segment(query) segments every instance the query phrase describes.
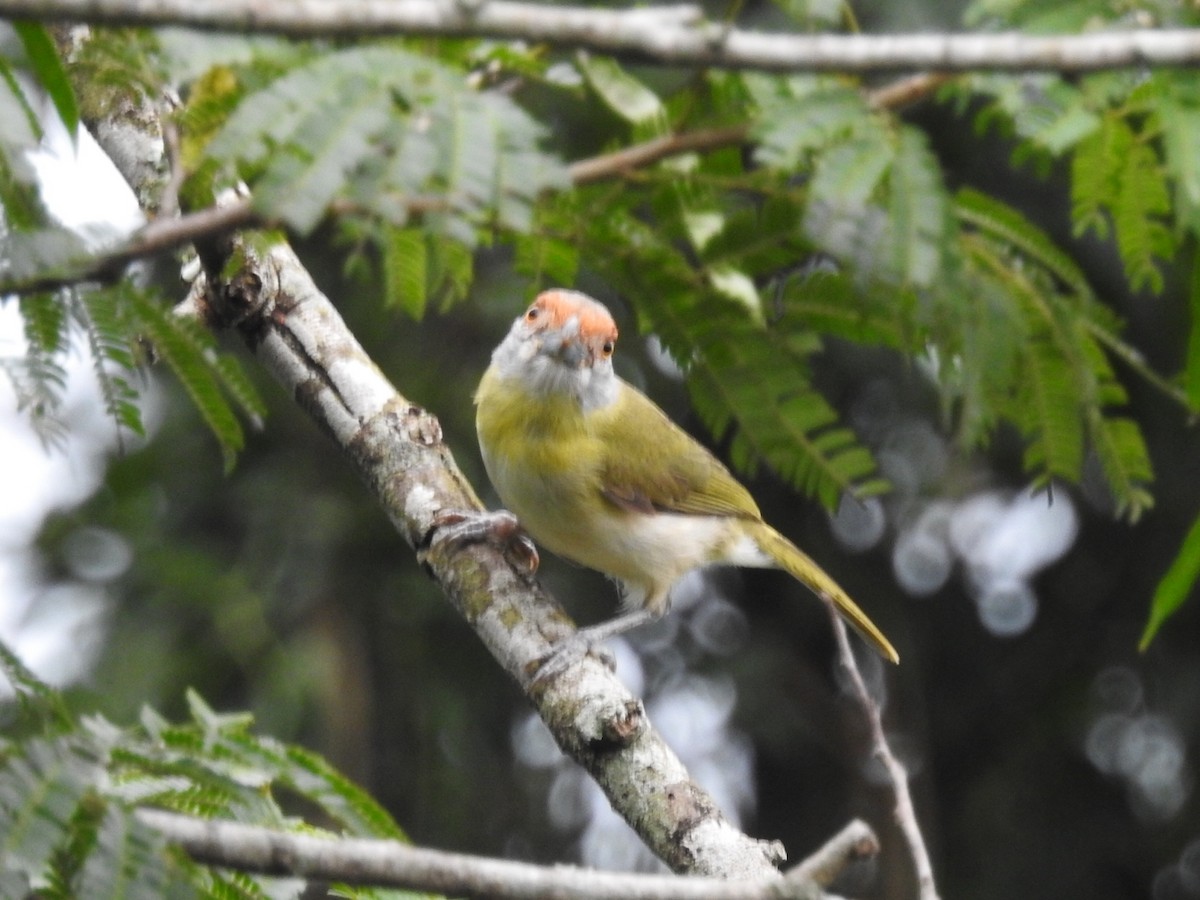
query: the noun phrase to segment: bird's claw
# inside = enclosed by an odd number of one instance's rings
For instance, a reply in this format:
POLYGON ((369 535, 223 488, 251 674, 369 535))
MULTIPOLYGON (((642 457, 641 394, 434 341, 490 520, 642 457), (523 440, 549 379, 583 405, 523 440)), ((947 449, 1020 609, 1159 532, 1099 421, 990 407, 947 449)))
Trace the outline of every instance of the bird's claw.
POLYGON ((588 633, 588 629, 584 628, 565 638, 559 640, 546 655, 539 660, 535 673, 534 680, 555 679, 573 665, 590 655, 597 659, 611 671, 616 671, 616 659, 611 649, 601 640, 596 639, 588 633))
POLYGON ((440 545, 459 546, 468 543, 485 541, 497 546, 514 565, 530 576, 537 572, 541 559, 534 543, 521 527, 516 517, 506 510, 488 511, 464 510, 443 510, 434 517, 429 546, 431 550, 440 545))

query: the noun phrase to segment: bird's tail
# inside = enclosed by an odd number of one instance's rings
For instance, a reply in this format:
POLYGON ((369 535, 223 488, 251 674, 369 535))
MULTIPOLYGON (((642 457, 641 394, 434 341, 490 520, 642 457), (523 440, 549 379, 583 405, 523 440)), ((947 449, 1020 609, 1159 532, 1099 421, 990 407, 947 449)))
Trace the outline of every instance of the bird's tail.
POLYGON ((768 556, 781 568, 803 583, 819 596, 831 600, 845 621, 855 628, 864 639, 886 659, 894 663, 899 663, 899 656, 891 643, 843 589, 811 558, 780 533, 765 523, 756 523, 753 536, 761 551, 768 556))

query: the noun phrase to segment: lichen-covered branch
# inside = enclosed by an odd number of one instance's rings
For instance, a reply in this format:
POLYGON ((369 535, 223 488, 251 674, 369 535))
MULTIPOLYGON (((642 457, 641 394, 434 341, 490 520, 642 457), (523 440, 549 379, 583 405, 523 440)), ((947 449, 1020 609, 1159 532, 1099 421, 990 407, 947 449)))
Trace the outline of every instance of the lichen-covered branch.
POLYGON ((759 69, 769 71, 831 71, 854 72, 925 69, 945 71, 992 70, 1048 70, 1072 72, 1133 66, 1191 65, 1200 61, 1200 32, 1193 30, 1131 30, 1062 35, 1007 33, 901 34, 897 35, 768 33, 741 29, 708 19, 700 6, 687 4, 616 9, 496 0, 297 0, 286 3, 265 3, 255 0, 0 0, 0 17, 86 22, 115 25, 185 25, 201 29, 282 34, 297 37, 402 34, 515 39, 630 56, 665 64, 759 69))
MULTIPOLYGON (((365 886, 393 887, 455 896, 495 898, 499 900, 534 900, 553 897, 562 900, 595 900, 618 897, 628 900, 780 900, 811 897, 827 882, 806 877, 734 882, 709 878, 614 873, 561 865, 547 866, 418 848, 395 841, 364 839, 334 839, 310 834, 292 833, 227 821, 215 821, 150 809, 139 809, 137 817, 200 862, 254 873, 293 876, 365 886)), ((827 878, 840 872, 849 862, 875 852, 874 836, 864 824, 855 820, 810 858, 812 876, 827 878)))

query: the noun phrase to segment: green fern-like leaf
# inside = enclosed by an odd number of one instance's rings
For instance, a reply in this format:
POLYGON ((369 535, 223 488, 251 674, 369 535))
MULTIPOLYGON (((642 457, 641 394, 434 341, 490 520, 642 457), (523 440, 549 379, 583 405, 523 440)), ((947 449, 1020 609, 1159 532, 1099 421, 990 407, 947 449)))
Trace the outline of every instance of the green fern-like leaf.
POLYGON ((71 826, 77 809, 100 778, 99 764, 81 755, 66 741, 37 738, 23 743, 18 754, 9 754, 0 771, 0 868, 22 871, 33 881, 38 881, 51 865, 56 851, 71 841, 71 826))
POLYGON ((64 313, 65 305, 61 297, 50 294, 23 295, 18 307, 24 321, 26 349, 24 357, 0 359, 0 364, 14 387, 19 410, 28 413, 32 425, 42 441, 53 446, 65 437, 65 426, 58 416, 66 386, 67 373, 62 362, 68 339, 68 321, 64 313))
POLYGON ((122 428, 140 436, 146 436, 138 403, 139 393, 128 378, 136 371, 135 355, 132 349, 133 333, 117 291, 98 290, 82 292, 73 310, 88 343, 93 370, 103 398, 106 411, 118 427, 118 437, 122 428))
POLYGON ((751 135, 756 143, 755 158, 761 165, 787 170, 806 168, 812 152, 857 133, 869 123, 873 114, 859 90, 854 86, 834 78, 801 76, 783 79, 747 74, 745 82, 756 107, 756 116, 751 135))
POLYGON ((733 426, 730 456, 736 469, 751 474, 764 462, 790 484, 832 508, 846 491, 865 495, 885 489, 882 482, 867 481, 875 469, 873 459, 848 430, 839 426, 837 414, 819 394, 806 383, 806 376, 792 368, 787 379, 765 378, 754 363, 744 359, 723 359, 719 365, 697 365, 689 375, 689 394, 697 412, 713 434, 722 434, 733 426))
POLYGON ((305 115, 297 124, 297 135, 304 136, 304 144, 285 143, 272 155, 266 173, 255 183, 254 204, 269 215, 280 219, 301 234, 308 234, 322 218, 333 199, 342 191, 349 174, 369 156, 378 152, 381 136, 391 118, 390 99, 382 88, 363 78, 350 78, 338 85, 343 90, 311 98, 305 115))
POLYGON ((930 149, 923 133, 910 126, 901 129, 889 179, 888 225, 883 252, 898 280, 902 283, 924 286, 930 286, 942 272, 942 255, 951 233, 948 198, 942 181, 940 168, 930 149))
POLYGON ((1026 471, 1035 474, 1034 485, 1038 487, 1048 485, 1055 477, 1077 482, 1081 474, 1084 454, 1084 433, 1079 392, 1071 366, 1047 338, 1027 341, 1023 358, 1023 381, 1013 411, 1014 417, 1023 428, 1027 441, 1024 463, 1026 471))
POLYGON ((1155 149, 1146 143, 1134 143, 1125 161, 1121 174, 1120 186, 1112 211, 1118 248, 1131 286, 1134 290, 1147 289, 1160 294, 1163 287, 1163 276, 1158 265, 1175 255, 1176 239, 1164 217, 1171 209, 1165 176, 1155 149))
MULTIPOLYGON (((25 181, 29 180, 30 169, 27 161, 21 157, 20 151, 34 148, 42 138, 43 132, 37 112, 27 98, 12 65, 4 56, 0 55, 0 106, 0 146, 5 152, 3 158, 6 167, 12 165, 25 181), (6 158, 10 152, 16 157, 10 164, 6 158)), ((22 228, 29 227, 29 223, 10 219, 15 226, 22 228)))
POLYGON ((407 840, 406 836, 389 813, 357 785, 336 771, 321 757, 297 746, 284 747, 260 738, 259 747, 272 747, 278 780, 319 805, 323 810, 342 825, 348 833, 358 836, 407 840))
POLYGON ((45 731, 57 733, 69 728, 72 718, 60 694, 51 688, 35 675, 4 642, 0 640, 0 669, 16 697, 23 716, 45 731))
POLYGON ((841 206, 856 206, 867 202, 875 193, 882 178, 895 161, 895 149, 885 134, 872 132, 836 145, 818 157, 810 190, 810 202, 824 203, 841 206))
POLYGON ((96 834, 94 846, 86 856, 75 887, 74 896, 91 900, 156 900, 166 895, 171 878, 162 860, 164 842, 161 836, 139 820, 128 810, 110 806, 105 811, 96 834))
POLYGON ((1148 488, 1153 480, 1153 471, 1140 426, 1131 418, 1103 416, 1093 413, 1090 417, 1090 431, 1093 443, 1108 483, 1113 490, 1116 502, 1115 513, 1135 523, 1153 504, 1153 497, 1148 488))
POLYGON ((267 413, 266 404, 254 383, 250 378, 237 358, 231 354, 219 352, 213 356, 207 358, 222 388, 254 428, 261 428, 267 413))
MULTIPOLYGON (((280 790, 320 807, 349 834, 405 839, 394 820, 366 794, 313 753, 255 735, 249 715, 214 712, 198 695, 190 694, 192 721, 173 725, 147 709, 140 727, 121 729, 99 717, 56 719, 51 736, 19 737, 0 743, 0 880, 0 890, 38 885, 40 896, 105 900, 174 897, 266 898, 297 893, 303 882, 211 870, 177 854, 165 853, 161 837, 136 817, 135 806, 147 804, 207 817, 219 817, 290 830, 314 830, 282 813, 275 797, 280 790)), ((0 668, 30 702, 62 710, 61 697, 26 670, 7 648, 0 644, 0 668)))
MULTIPOLYGON (((1158 153, 1146 135, 1139 135, 1122 112, 1109 110, 1097 132, 1079 144, 1072 161, 1072 215, 1077 235, 1092 230, 1102 239, 1108 235, 1110 221, 1127 277, 1133 290, 1147 289, 1160 293, 1164 283, 1159 263, 1172 257, 1176 248, 1176 238, 1166 218, 1171 211, 1166 174, 1158 153)), ((1183 138, 1176 138, 1173 144, 1180 153, 1183 138)))
POLYGON ((1032 160, 1040 174, 1046 174, 1050 160, 1059 157, 1091 135, 1100 127, 1101 117, 1092 109, 1089 96, 1077 87, 1064 82, 1060 76, 1049 74, 1027 74, 1017 77, 1009 75, 977 74, 969 78, 961 88, 973 99, 984 95, 992 100, 977 116, 976 129, 981 132, 994 123, 1000 124, 1005 133, 1011 133, 1020 141, 1014 153, 1014 164, 1032 160))
POLYGON ((1112 411, 1126 403, 1126 393, 1115 377, 1104 348, 1122 354, 1129 350, 1113 332, 1116 326, 1090 296, 1062 290, 1076 279, 1062 268, 1040 240, 1030 242, 1027 235, 1009 244, 1009 227, 991 228, 993 220, 1019 227, 1005 215, 974 218, 987 230, 967 236, 968 258, 980 280, 994 282, 1005 299, 1012 322, 995 329, 994 335, 1022 333, 1020 374, 994 385, 986 402, 1018 424, 1028 441, 1024 463, 1040 485, 1056 477, 1079 480, 1086 445, 1094 450, 1112 490, 1118 514, 1135 520, 1152 502, 1147 488, 1153 476, 1140 432, 1132 421, 1112 411))
POLYGON ((566 241, 539 233, 535 229, 530 233, 517 238, 514 267, 539 286, 566 285, 574 283, 579 265, 579 249, 566 241))
POLYGON ((74 91, 53 39, 41 23, 26 21, 14 21, 12 27, 23 44, 27 58, 41 86, 46 92, 73 141, 76 137, 79 121, 79 111, 74 91))
POLYGON ((911 295, 899 291, 856 288, 849 276, 840 273, 814 272, 803 277, 789 279, 780 289, 779 297, 784 305, 785 315, 808 333, 840 338, 860 344, 885 346, 909 352, 918 352, 920 348, 912 322, 913 303, 911 295))
POLYGON ((1152 97, 1155 113, 1155 123, 1161 133, 1165 173, 1174 187, 1174 211, 1177 221, 1193 234, 1200 234, 1200 82, 1191 71, 1171 72, 1170 77, 1159 75, 1154 79, 1156 89, 1152 97))
POLYGON ((1117 380, 1102 347, 1090 335, 1082 334, 1078 344, 1086 363, 1093 375, 1095 385, 1086 410, 1089 438, 1114 497, 1117 515, 1135 521, 1154 504, 1148 487, 1153 481, 1153 469, 1140 427, 1134 420, 1122 415, 1105 414, 1108 408, 1124 406, 1127 401, 1126 391, 1117 380))
POLYGON ((490 217, 519 232, 529 227, 534 199, 546 188, 568 184, 564 167, 537 147, 543 131, 530 116, 505 97, 472 90, 463 75, 431 59, 396 48, 377 46, 344 50, 306 61, 260 90, 249 92, 207 147, 208 156, 217 162, 236 163, 255 189, 255 202, 266 216, 280 218, 302 233, 313 228, 337 197, 349 198, 365 212, 400 226, 409 218, 412 201, 434 195, 441 203, 421 204, 428 223, 471 247, 477 241, 476 226, 490 217))
POLYGON ((1200 576, 1200 517, 1192 525, 1172 563, 1157 585, 1151 604, 1148 620, 1139 644, 1141 650, 1146 650, 1163 625, 1193 594, 1195 585, 1200 576))
POLYGON ((1063 284, 1065 288, 1082 300, 1091 300, 1092 292, 1085 275, 1072 258, 1058 247, 1045 232, 1014 208, 990 196, 969 188, 962 188, 954 197, 955 213, 964 224, 977 228, 1006 243, 1013 249, 1044 268, 1063 284))
POLYGON ((211 334, 193 322, 169 315, 148 296, 136 293, 130 295, 130 308, 140 329, 148 336, 158 353, 176 375, 218 442, 227 472, 231 469, 244 443, 243 429, 222 390, 222 384, 215 371, 212 360, 216 350, 211 334))
POLYGON ((693 405, 708 429, 716 436, 731 435, 730 457, 736 469, 750 474, 764 463, 792 485, 830 507, 847 491, 869 494, 883 489, 883 483, 869 479, 875 470, 873 458, 838 421, 837 413, 812 385, 804 361, 789 352, 781 338, 759 328, 742 308, 709 294, 698 303, 684 303, 680 295, 663 297, 642 307, 661 336, 680 335, 696 353, 689 359, 688 386, 693 405))
POLYGON ((1072 205, 1072 218, 1076 236, 1092 230, 1101 240, 1108 236, 1110 224, 1105 211, 1114 207, 1120 188, 1120 174, 1122 162, 1131 151, 1134 141, 1133 131, 1124 119, 1110 113, 1103 119, 1100 129, 1080 144, 1072 158, 1071 177, 1072 205))
POLYGON ((415 320, 422 320, 428 301, 428 253, 425 233, 419 228, 389 228, 382 239, 382 260, 385 306, 402 308, 415 320))
POLYGON ((576 59, 576 63, 588 84, 611 111, 635 126, 649 126, 652 131, 658 131, 665 127, 666 111, 664 104, 657 94, 629 73, 615 60, 609 57, 580 54, 576 59))
POLYGON ((22 296, 19 307, 24 326, 25 338, 31 349, 44 354, 56 354, 65 349, 68 332, 67 306, 58 295, 41 293, 22 296))

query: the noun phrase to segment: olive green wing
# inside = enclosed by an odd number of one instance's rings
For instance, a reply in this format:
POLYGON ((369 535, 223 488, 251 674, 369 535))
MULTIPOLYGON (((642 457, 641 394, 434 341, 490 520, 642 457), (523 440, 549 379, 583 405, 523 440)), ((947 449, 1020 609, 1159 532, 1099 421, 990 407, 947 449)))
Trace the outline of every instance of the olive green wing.
POLYGON ((760 519, 761 515, 751 495, 710 452, 670 420, 660 408, 631 386, 622 382, 622 396, 618 402, 594 413, 597 437, 602 448, 603 462, 600 468, 601 492, 611 502, 621 507, 642 512, 670 512, 701 515, 724 515, 760 519))

